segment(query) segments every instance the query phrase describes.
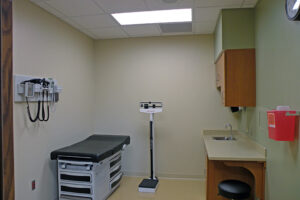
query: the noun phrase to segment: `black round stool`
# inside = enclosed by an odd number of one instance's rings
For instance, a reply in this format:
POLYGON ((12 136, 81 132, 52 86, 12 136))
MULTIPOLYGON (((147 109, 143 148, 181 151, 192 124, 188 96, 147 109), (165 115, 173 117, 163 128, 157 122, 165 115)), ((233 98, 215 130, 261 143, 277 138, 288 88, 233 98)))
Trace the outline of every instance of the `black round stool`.
POLYGON ((220 182, 218 186, 219 191, 219 195, 220 195, 226 198, 234 200, 243 200, 249 198, 251 193, 251 188, 248 184, 241 181, 235 180, 225 180, 221 182, 220 182))

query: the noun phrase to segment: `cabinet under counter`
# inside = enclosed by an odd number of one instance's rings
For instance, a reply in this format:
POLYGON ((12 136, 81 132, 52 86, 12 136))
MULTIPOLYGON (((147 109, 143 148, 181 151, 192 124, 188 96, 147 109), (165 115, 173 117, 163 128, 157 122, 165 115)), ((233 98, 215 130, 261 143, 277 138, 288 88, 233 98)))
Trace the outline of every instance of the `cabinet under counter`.
POLYGON ((233 134, 236 140, 214 140, 214 137, 218 137, 223 136, 227 137, 231 135, 230 131, 204 130, 203 135, 207 156, 207 193, 206 199, 209 200, 227 200, 226 199, 218 195, 218 185, 221 181, 231 179, 243 181, 250 185, 252 192, 250 199, 254 199, 265 200, 265 183, 266 153, 266 149, 262 146, 258 144, 245 135, 234 130, 233 134))

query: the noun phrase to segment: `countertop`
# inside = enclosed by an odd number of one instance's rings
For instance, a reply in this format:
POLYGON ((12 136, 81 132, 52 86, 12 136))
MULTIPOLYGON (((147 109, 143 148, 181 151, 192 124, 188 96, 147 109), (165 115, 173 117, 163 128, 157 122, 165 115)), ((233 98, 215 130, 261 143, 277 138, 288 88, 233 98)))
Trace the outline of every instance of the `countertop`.
POLYGON ((213 140, 213 136, 230 136, 230 131, 220 130, 203 130, 203 136, 205 145, 209 160, 220 160, 243 161, 266 161, 266 148, 259 144, 254 141, 244 134, 237 131, 233 131, 233 134, 236 140, 230 141, 221 141, 213 140))

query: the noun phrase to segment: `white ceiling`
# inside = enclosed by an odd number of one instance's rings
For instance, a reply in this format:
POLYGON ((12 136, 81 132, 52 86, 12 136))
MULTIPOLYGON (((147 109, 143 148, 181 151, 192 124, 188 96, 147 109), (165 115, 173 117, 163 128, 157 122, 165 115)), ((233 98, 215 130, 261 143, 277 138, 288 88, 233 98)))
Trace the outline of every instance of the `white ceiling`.
POLYGON ((219 13, 222 8, 239 8, 254 7, 258 0, 178 0, 174 3, 166 3, 161 0, 31 0, 31 1, 69 24, 84 33, 95 39, 125 38, 132 37, 170 35, 168 34, 163 34, 158 24, 122 26, 109 14, 113 13, 139 11, 172 9, 183 8, 193 8, 193 31, 189 33, 174 33, 177 34, 213 34, 219 13))

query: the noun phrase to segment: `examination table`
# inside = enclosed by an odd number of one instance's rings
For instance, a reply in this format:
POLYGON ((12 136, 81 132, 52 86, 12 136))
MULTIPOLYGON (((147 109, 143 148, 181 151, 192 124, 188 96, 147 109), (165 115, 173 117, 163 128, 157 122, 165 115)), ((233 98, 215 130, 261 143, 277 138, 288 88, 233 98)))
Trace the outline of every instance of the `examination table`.
POLYGON ((126 146, 130 144, 130 136, 112 135, 92 135, 86 139, 70 146, 56 150, 51 153, 51 160, 57 160, 58 176, 58 190, 59 200, 104 200, 120 185, 120 181, 122 177, 121 166, 121 152, 126 146))

